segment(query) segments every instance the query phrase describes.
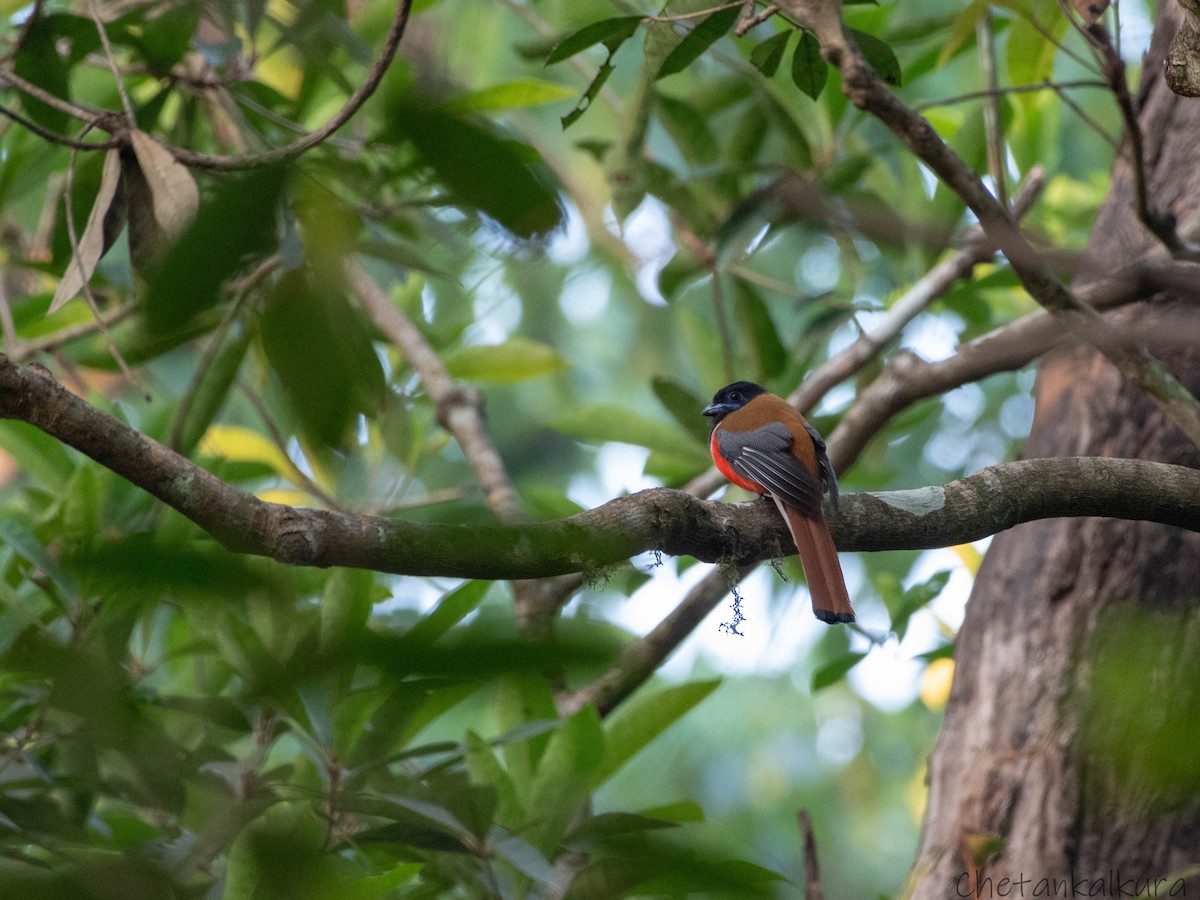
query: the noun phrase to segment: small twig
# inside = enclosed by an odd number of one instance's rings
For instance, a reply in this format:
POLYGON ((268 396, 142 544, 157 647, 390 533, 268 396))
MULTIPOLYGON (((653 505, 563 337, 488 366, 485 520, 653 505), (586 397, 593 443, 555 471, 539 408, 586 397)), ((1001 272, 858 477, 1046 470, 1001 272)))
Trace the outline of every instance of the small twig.
POLYGON ((1102 124, 1084 110, 1082 106, 1064 92, 1057 92, 1060 100, 1067 107, 1087 126, 1113 148, 1114 152, 1120 152, 1120 143, 1119 139, 1110 134, 1102 124))
POLYGON ((995 189, 998 201, 1003 205, 1008 206, 1006 169, 1000 100, 997 90, 999 85, 990 7, 985 7, 976 24, 977 42, 980 64, 988 91, 984 106, 984 117, 988 167, 995 189))
POLYGON ((745 13, 735 28, 735 36, 742 37, 751 30, 769 19, 778 12, 778 7, 773 4, 769 4, 761 11, 754 13, 754 0, 747 0, 745 13))
POLYGON ((743 5, 745 0, 732 0, 719 5, 687 13, 665 16, 650 15, 643 17, 643 22, 650 23, 669 23, 700 18, 735 7, 743 5))
POLYGON ((110 138, 106 140, 91 142, 75 139, 44 128, 28 118, 5 106, 0 105, 0 114, 10 119, 44 140, 54 144, 78 150, 104 150, 111 149, 121 146, 124 142, 119 138, 110 138))
POLYGON ((139 307, 136 302, 129 302, 113 308, 97 318, 65 327, 42 337, 21 342, 11 357, 15 362, 23 362, 38 354, 52 352, 75 340, 89 335, 116 324, 133 314, 139 307))
POLYGON ((96 27, 107 61, 115 82, 129 128, 136 128, 137 124, 133 106, 127 91, 123 75, 120 70, 104 24, 100 15, 96 0, 88 0, 87 4, 89 13, 96 27))
POLYGON ((807 810, 802 808, 797 811, 797 817, 803 840, 803 853, 805 872, 805 900, 824 900, 824 894, 820 879, 815 837, 811 819, 807 810))
POLYGON ((10 304, 7 290, 3 276, 0 276, 0 325, 3 329, 4 335, 4 352, 11 357, 15 355, 17 348, 16 327, 10 304))
POLYGON ((109 111, 84 106, 64 100, 35 84, 26 80, 9 69, 0 68, 0 80, 5 82, 53 108, 92 127, 113 133, 123 127, 121 120, 109 111))
POLYGON ((1071 89, 1090 88, 1109 89, 1108 82, 1092 79, 1082 79, 1073 81, 1053 82, 1047 80, 1040 83, 991 87, 981 90, 967 92, 914 105, 913 111, 922 112, 928 109, 995 97, 1001 97, 1014 94, 1034 93, 1049 90, 1061 95, 1063 91, 1071 89))

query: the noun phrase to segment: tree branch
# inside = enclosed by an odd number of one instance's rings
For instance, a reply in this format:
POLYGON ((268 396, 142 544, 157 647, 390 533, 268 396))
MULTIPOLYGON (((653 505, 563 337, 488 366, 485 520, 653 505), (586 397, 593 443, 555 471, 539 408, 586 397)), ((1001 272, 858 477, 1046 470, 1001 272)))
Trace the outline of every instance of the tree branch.
MULTIPOLYGON (((758 502, 725 504, 703 501, 679 491, 657 489, 623 497, 570 518, 535 524, 499 525, 415 524, 396 519, 290 507, 262 501, 225 483, 192 462, 72 394, 39 367, 18 365, 0 356, 0 417, 24 421, 68 444, 179 511, 232 551, 263 555, 292 565, 345 566, 399 574, 495 579, 531 578, 597 570, 649 550, 745 566, 774 556, 791 544, 785 524, 772 508, 758 502)), ((998 465, 946 485, 886 493, 846 495, 829 524, 841 550, 924 549, 972 541, 1024 522, 1047 517, 1093 515, 1152 521, 1200 531, 1200 470, 1137 460, 1072 458, 1025 461, 998 465)))
POLYGON ((976 172, 943 141, 927 120, 905 105, 887 87, 842 28, 841 3, 836 0, 790 0, 779 5, 817 35, 823 57, 841 73, 843 91, 854 104, 878 118, 956 194, 978 218, 981 226, 1005 254, 1026 291, 1076 335, 1095 346, 1124 376, 1138 383, 1166 414, 1195 443, 1200 447, 1200 403, 1143 348, 1129 345, 1096 311, 1085 304, 1064 284, 1015 226, 1010 214, 987 189, 976 172))
POLYGON ((329 138, 355 114, 377 89, 395 56, 405 31, 412 5, 412 0, 398 0, 397 7, 379 56, 362 81, 338 111, 324 125, 289 144, 264 152, 227 155, 216 155, 200 153, 184 148, 167 145, 169 149, 179 162, 192 167, 217 171, 234 171, 281 163, 295 158, 329 138))

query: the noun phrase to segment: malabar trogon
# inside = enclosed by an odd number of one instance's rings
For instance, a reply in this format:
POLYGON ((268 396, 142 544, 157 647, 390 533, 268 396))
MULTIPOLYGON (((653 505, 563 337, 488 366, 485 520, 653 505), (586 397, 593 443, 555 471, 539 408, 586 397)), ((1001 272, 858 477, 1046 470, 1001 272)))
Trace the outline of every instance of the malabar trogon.
POLYGON ((822 496, 827 489, 835 508, 837 503, 837 481, 821 436, 791 404, 754 383, 740 380, 721 389, 702 413, 713 418, 710 448, 716 466, 732 484, 771 498, 786 521, 800 556, 817 619, 832 624, 853 622, 855 618, 836 551, 822 511, 822 496))

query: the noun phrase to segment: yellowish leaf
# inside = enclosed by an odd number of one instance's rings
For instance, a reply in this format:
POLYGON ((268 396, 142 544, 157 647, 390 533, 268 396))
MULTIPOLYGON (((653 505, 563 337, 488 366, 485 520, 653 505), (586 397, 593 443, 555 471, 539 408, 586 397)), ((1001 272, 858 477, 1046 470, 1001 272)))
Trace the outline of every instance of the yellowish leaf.
POLYGON ((951 548, 954 553, 958 556, 964 565, 973 577, 978 573, 983 557, 981 553, 971 544, 960 544, 951 548))
POLYGON ((294 507, 308 507, 313 506, 312 498, 306 493, 300 490, 292 488, 271 488, 257 492, 255 496, 264 501, 294 507))
POLYGON ((104 221, 117 190, 121 175, 120 152, 114 149, 106 152, 99 190, 85 227, 78 239, 77 254, 71 261, 58 285, 47 314, 53 314, 78 294, 86 282, 90 280, 104 251, 104 221))
POLYGON ((931 710, 938 711, 944 708, 948 700, 952 684, 954 671, 954 659, 942 658, 933 661, 929 664, 922 676, 919 693, 922 702, 931 710))
POLYGON ((200 442, 199 449, 202 454, 219 457, 235 462, 256 462, 266 465, 282 476, 291 479, 293 472, 293 464, 276 445, 259 433, 245 427, 219 424, 209 426, 200 442))

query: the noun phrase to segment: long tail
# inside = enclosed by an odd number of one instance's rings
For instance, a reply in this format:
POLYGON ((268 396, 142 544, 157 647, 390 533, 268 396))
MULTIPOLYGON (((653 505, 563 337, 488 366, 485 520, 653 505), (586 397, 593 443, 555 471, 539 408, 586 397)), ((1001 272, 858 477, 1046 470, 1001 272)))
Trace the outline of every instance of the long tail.
POLYGON ((810 593, 815 617, 829 624, 852 623, 855 618, 834 544, 824 520, 802 516, 777 498, 773 498, 791 533, 799 553, 810 593))

